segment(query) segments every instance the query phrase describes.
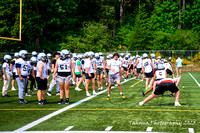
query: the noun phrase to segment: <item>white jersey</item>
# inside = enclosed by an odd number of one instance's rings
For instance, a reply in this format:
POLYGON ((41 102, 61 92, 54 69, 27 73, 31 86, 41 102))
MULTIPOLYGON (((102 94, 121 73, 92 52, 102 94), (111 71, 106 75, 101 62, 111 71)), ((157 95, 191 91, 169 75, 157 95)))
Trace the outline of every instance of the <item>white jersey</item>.
POLYGON ((146 73, 150 73, 152 71, 151 60, 149 59, 144 59, 142 62, 142 64, 144 68, 144 72, 146 73))
POLYGON ((30 75, 32 71, 33 67, 33 65, 31 65, 30 61, 27 61, 28 71, 29 76, 30 75))
POLYGON ((158 67, 157 66, 157 62, 156 59, 152 59, 152 63, 154 68, 158 67))
POLYGON ((64 59, 60 59, 60 57, 57 61, 58 65, 58 73, 61 72, 71 72, 70 59, 71 58, 64 59))
POLYGON ((129 60, 127 59, 128 60, 124 59, 123 62, 122 66, 126 68, 128 68, 129 64, 129 60))
POLYGON ((168 69, 171 70, 171 65, 168 63, 164 63, 163 65, 165 68, 166 71, 168 69))
POLYGON ((103 65, 104 61, 103 58, 98 58, 100 59, 95 59, 94 62, 96 64, 96 68, 103 68, 104 67, 104 63, 103 65))
MULTIPOLYGON (((93 64, 92 66, 92 61, 88 59, 85 59, 84 68, 84 70, 87 66, 89 73, 94 73, 93 64)), ((86 70, 85 73, 88 73, 86 70)))
POLYGON ((39 65, 42 63, 43 64, 42 77, 46 79, 48 74, 47 64, 41 61, 40 60, 37 64, 36 69, 36 77, 40 77, 39 72, 39 65))
MULTIPOLYGON (((28 74, 28 68, 27 63, 24 59, 20 58, 18 59, 17 59, 15 63, 16 63, 16 68, 20 68, 20 72, 21 76, 22 76, 26 77, 28 74)), ((18 77, 18 73, 16 71, 16 77, 18 77)))
MULTIPOLYGON (((106 66, 105 66, 106 68, 109 62, 110 61, 112 60, 108 59, 106 61, 106 66)), ((118 59, 118 61, 119 61, 119 60, 118 59)))
POLYGON ((142 68, 142 59, 140 58, 136 59, 140 61, 139 62, 136 67, 138 68, 142 68))
POLYGON ((5 68, 5 74, 11 75, 11 70, 8 63, 6 62, 4 62, 2 66, 2 68, 5 68))
POLYGON ((157 70, 156 73, 156 79, 162 79, 166 78, 166 74, 165 70, 157 70))
POLYGON ((112 59, 112 60, 109 61, 108 64, 110 67, 110 68, 115 70, 114 74, 110 69, 109 72, 108 74, 110 75, 113 75, 117 73, 119 73, 119 69, 121 66, 121 62, 117 60, 112 59))
POLYGON ((76 73, 80 72, 78 68, 78 64, 80 67, 81 71, 82 71, 81 61, 79 61, 78 58, 74 64, 75 68, 75 73, 76 73), (80 64, 81 65, 79 65, 79 64, 80 64))
POLYGON ((48 59, 47 64, 47 69, 50 70, 51 68, 51 61, 52 60, 48 59))

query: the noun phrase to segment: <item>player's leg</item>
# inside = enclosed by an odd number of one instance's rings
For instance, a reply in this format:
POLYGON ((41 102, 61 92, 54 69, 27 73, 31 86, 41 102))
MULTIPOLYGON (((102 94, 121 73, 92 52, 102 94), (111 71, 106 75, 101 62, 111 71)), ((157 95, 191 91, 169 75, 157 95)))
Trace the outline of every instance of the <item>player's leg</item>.
POLYGON ((100 91, 102 89, 100 88, 100 76, 99 73, 96 74, 97 78, 98 89, 100 91), (98 75, 97 74, 98 74, 98 75))
POLYGON ((92 78, 91 81, 92 83, 93 95, 96 95, 95 88, 95 78, 92 78))
POLYGON ((102 91, 103 89, 103 70, 100 76, 101 88, 102 91))
POLYGON ((145 103, 153 99, 154 98, 155 98, 160 95, 156 95, 152 93, 152 94, 148 96, 145 100, 139 103, 140 106, 144 105, 145 103))
POLYGON ((111 75, 108 75, 108 83, 109 81, 108 88, 108 93, 107 100, 110 100, 110 96, 111 90, 113 79, 111 75))
POLYGON ((176 66, 176 70, 177 76, 178 78, 178 68, 176 66))
POLYGON ((86 85, 85 83, 86 96, 91 96, 91 95, 88 90, 90 79, 89 75, 86 73, 86 80, 85 78, 86 85))
POLYGON ((26 77, 25 79, 24 77, 22 82, 19 77, 17 78, 16 79, 18 84, 19 90, 19 94, 18 92, 19 98, 19 103, 21 104, 25 104, 28 102, 24 100, 24 91, 27 80, 26 82, 26 77))
POLYGON ((65 87, 64 85, 65 91, 66 100, 65 104, 69 104, 69 92, 70 80, 67 82, 65 82, 65 87))
MULTIPOLYGON (((64 90, 64 83, 65 85, 64 81, 63 81, 59 80, 60 92, 60 102, 57 104, 63 104, 64 90)), ((63 80, 62 77, 60 78, 63 80)))
POLYGON ((179 69, 179 74, 181 77, 181 66, 179 69))
POLYGON ((75 90, 77 91, 81 91, 83 90, 79 88, 80 85, 82 81, 82 77, 83 76, 79 75, 77 77, 76 87, 75 90))

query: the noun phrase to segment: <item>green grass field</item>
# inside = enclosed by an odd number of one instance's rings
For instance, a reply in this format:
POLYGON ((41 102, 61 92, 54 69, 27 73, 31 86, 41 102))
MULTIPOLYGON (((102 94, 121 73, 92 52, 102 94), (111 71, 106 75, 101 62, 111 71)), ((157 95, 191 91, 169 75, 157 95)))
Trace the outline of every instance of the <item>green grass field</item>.
MULTIPOLYGON (((146 131, 147 127, 153 127, 152 131, 157 132, 188 132, 188 128, 193 128, 195 133, 200 131, 200 88, 187 72, 183 72, 181 81, 179 85, 180 91, 180 98, 179 102, 183 105, 180 107, 174 107, 174 98, 169 96, 169 92, 166 92, 164 95, 154 99, 143 106, 139 106, 138 103, 146 98, 149 94, 144 97, 141 96, 141 92, 145 87, 145 81, 139 82, 135 80, 131 80, 123 84, 123 92, 126 97, 123 101, 120 95, 117 86, 111 92, 111 97, 109 101, 106 100, 107 92, 97 96, 85 102, 59 114, 27 130, 30 131, 63 131, 70 126, 75 126, 69 131, 104 131, 109 126, 113 126, 111 131, 146 131), (135 85, 130 88, 134 83, 135 85)), ((22 105, 18 104, 18 91, 12 91, 7 93, 12 97, 6 98, 0 98, 0 131, 13 131, 34 121, 66 106, 67 105, 58 105, 59 97, 55 95, 55 87, 53 91, 53 96, 45 98, 51 103, 42 106, 37 104, 37 98, 35 93, 32 97, 24 97, 30 104, 22 105)), ((70 86, 70 105, 82 99, 86 98, 85 91, 77 92, 73 89, 76 87, 70 86)), ((200 83, 200 72, 190 72, 199 83, 200 83)), ((2 89, 2 81, 0 81, 1 87, 2 89)), ((84 86, 79 87, 84 89, 84 86)), ((90 90, 92 94, 91 88, 90 90)))

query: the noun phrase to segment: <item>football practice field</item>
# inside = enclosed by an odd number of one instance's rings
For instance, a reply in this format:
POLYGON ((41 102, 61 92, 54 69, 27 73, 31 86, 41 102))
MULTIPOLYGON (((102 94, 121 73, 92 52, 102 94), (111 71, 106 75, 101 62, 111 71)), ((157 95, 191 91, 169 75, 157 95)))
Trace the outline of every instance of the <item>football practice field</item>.
MULTIPOLYGON (((73 86, 70 87, 70 105, 58 105, 59 97, 55 95, 55 86, 51 97, 45 96, 49 103, 45 105, 37 105, 37 97, 36 92, 34 89, 35 94, 30 97, 23 97, 30 103, 22 105, 18 103, 18 91, 8 91, 9 98, 4 98, 0 97, 0 132, 14 132, 49 131, 89 131, 93 132, 104 131, 119 131, 124 132, 129 131, 136 132, 176 132, 185 133, 200 132, 200 72, 183 72, 181 81, 179 85, 180 91, 180 97, 179 101, 182 106, 180 107, 175 107, 174 104, 175 98, 169 96, 170 92, 166 92, 162 95, 150 101, 143 106, 139 106, 138 103, 146 98, 150 93, 143 97, 141 95, 141 91, 145 89, 145 80, 141 81, 130 79, 126 82, 122 81, 123 94, 127 97, 123 100, 119 93, 118 87, 113 87, 110 100, 107 102, 107 87, 104 86, 104 90, 99 92, 97 96, 86 97, 83 84, 79 87, 84 90, 80 92, 75 91, 73 86)), ((2 90, 3 82, 0 80, 0 86, 2 90)), ((92 95, 91 84, 90 86, 90 92, 92 95)), ((98 88, 96 83, 96 93, 98 88)), ((15 87, 17 88, 17 83, 15 83, 15 87)))

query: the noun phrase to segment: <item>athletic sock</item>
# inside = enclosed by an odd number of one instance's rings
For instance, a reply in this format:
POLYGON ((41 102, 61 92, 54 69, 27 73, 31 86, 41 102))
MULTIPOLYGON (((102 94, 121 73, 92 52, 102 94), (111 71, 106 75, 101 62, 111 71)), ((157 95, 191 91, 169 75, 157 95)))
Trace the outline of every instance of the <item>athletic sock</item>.
POLYGON ((110 95, 107 96, 110 97, 110 95))
POLYGON ((63 102, 63 99, 60 99, 60 102, 63 102))
POLYGON ((124 93, 120 92, 120 96, 121 95, 124 93))

